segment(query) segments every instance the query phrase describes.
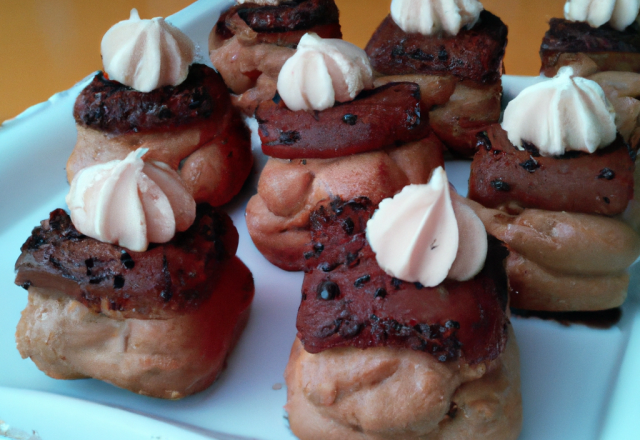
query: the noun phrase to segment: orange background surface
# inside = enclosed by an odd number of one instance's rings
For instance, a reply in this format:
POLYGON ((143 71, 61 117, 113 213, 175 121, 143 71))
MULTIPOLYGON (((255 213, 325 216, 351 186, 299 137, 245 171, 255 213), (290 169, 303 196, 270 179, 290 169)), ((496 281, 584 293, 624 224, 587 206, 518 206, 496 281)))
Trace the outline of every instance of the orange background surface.
MULTIPOLYGON (((189 0, 112 0, 108 2, 93 0, 0 0, 0 121, 13 117, 32 105, 47 99, 53 94, 70 87, 93 71, 101 69, 100 42, 103 34, 116 22, 128 18, 130 9, 136 6, 142 18, 171 15, 193 2, 189 0)), ((539 68, 538 49, 549 19, 562 16, 563 0, 483 0, 485 8, 500 16, 509 27, 509 41, 505 63, 508 74, 523 75, 537 75, 539 68)), ((377 26, 388 13, 391 0, 336 0, 341 12, 341 23, 345 39, 363 47, 377 26)))

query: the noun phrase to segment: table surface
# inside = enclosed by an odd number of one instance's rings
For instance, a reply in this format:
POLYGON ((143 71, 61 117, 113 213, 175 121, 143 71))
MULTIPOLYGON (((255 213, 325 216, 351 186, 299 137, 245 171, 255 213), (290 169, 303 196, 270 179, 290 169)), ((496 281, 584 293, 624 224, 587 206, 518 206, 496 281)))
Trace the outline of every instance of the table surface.
MULTIPOLYGON (((30 106, 47 99, 56 92, 67 89, 93 71, 102 69, 99 50, 101 38, 111 25, 128 17, 131 8, 136 7, 143 18, 170 15, 190 4, 192 0, 112 0, 107 3, 95 0, 1 0, 0 5, 0 104, 0 121, 12 118, 30 106)), ((549 18, 562 15, 563 0, 482 0, 485 8, 499 15, 509 27, 510 32, 506 60, 507 73, 518 75, 537 75, 539 68, 538 48, 549 18)), ((375 29, 388 12, 391 0, 335 0, 341 11, 341 22, 345 39, 363 47, 375 29)))

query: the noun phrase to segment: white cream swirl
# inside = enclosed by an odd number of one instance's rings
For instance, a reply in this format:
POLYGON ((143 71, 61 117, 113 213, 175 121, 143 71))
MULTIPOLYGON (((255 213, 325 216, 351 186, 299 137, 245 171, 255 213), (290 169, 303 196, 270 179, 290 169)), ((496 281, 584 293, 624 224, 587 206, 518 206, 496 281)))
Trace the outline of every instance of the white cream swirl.
POLYGON ((393 0, 391 4, 391 16, 395 23, 406 33, 419 33, 425 35, 438 35, 443 33, 454 37, 465 26, 470 28, 474 26, 484 8, 478 0, 393 0))
POLYGON ((564 15, 567 20, 574 21, 586 22, 593 27, 599 27, 607 23, 613 28, 619 31, 623 31, 636 20, 640 11, 640 0, 569 0, 565 3, 564 10, 564 15))
POLYGON ((149 243, 164 243, 171 240, 176 232, 188 229, 195 219, 196 207, 195 201, 184 185, 179 175, 164 163, 156 162, 145 163, 141 158, 149 150, 142 148, 131 153, 123 160, 117 160, 85 168, 76 174, 66 199, 74 225, 81 233, 107 243, 117 244, 133 251, 141 252, 146 250, 149 243))
POLYGON ((332 107, 336 101, 341 102, 351 101, 364 89, 373 88, 373 72, 368 58, 365 51, 350 43, 339 39, 323 39, 314 33, 307 33, 301 38, 295 54, 285 62, 278 77, 277 88, 278 92, 288 108, 294 111, 303 110, 310 111, 315 110, 320 111, 332 107))
POLYGON ((529 142, 536 146, 543 156, 561 155, 570 150, 592 153, 611 144, 616 139, 616 115, 602 88, 594 81, 579 77, 573 77, 573 68, 564 66, 553 79, 536 84, 525 89, 508 104, 503 117, 502 128, 507 132, 509 140, 521 150, 524 142, 529 142))
POLYGON ((195 51, 194 43, 183 33, 177 28, 165 22, 163 18, 159 17, 149 20, 141 20, 136 9, 132 9, 130 19, 118 23, 109 29, 102 39, 101 48, 104 69, 110 79, 119 82, 142 92, 149 92, 160 87, 171 85, 176 86, 182 83, 187 77, 190 64, 194 61, 195 51))
POLYGON ((472 209, 460 201, 461 197, 454 193, 452 197, 444 168, 440 167, 435 170, 428 184, 407 186, 398 194, 392 198, 383 200, 374 214, 367 224, 367 238, 376 256, 377 261, 381 268, 390 275, 408 282, 418 282, 428 287, 435 287, 447 278, 464 281, 472 278, 480 272, 485 262, 488 245, 486 231, 482 222, 472 209))

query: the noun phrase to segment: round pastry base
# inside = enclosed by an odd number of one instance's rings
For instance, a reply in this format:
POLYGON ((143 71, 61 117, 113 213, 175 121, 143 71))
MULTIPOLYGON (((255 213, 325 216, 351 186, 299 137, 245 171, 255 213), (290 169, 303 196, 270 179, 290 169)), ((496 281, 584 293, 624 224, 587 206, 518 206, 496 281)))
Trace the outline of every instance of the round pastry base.
POLYGON ((404 440, 515 440, 521 431, 522 419, 518 346, 513 332, 509 327, 509 339, 505 350, 499 358, 489 363, 470 366, 455 362, 441 363, 429 355, 421 352, 383 347, 360 350, 352 348, 331 349, 319 354, 311 354, 305 351, 299 340, 295 340, 285 375, 288 389, 288 401, 286 407, 292 432, 302 440, 381 440, 385 439, 404 440))
POLYGON ((39 369, 55 379, 95 378, 139 394, 168 399, 179 399, 206 389, 213 383, 225 366, 225 360, 235 345, 247 323, 254 292, 253 278, 248 268, 235 256, 221 268, 222 276, 209 300, 194 311, 166 319, 112 319, 102 314, 93 312, 79 302, 58 291, 33 287, 29 288, 29 301, 18 325, 16 335, 17 346, 23 358, 31 358, 39 369))

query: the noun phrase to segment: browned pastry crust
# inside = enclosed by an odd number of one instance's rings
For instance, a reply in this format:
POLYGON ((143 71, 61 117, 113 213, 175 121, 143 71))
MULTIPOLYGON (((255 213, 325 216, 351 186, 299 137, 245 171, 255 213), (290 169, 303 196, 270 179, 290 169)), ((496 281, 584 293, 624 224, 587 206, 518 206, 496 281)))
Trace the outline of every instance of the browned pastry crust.
POLYGON ((193 65, 187 80, 178 87, 167 86, 148 93, 141 93, 116 82, 107 80, 99 73, 77 99, 74 111, 78 130, 78 141, 67 163, 67 178, 70 183, 77 172, 88 166, 124 158, 137 148, 149 148, 144 160, 157 160, 165 163, 178 172, 194 197, 196 203, 208 203, 215 207, 228 203, 239 191, 254 165, 251 150, 250 133, 238 111, 231 104, 230 97, 222 78, 214 70, 202 65, 193 65))
POLYGON ((366 49, 379 78, 375 81, 376 86, 397 81, 415 82, 420 85, 423 103, 429 111, 430 125, 438 137, 454 154, 469 157, 476 152, 476 135, 499 120, 502 89, 500 78, 503 70, 502 62, 507 41, 507 28, 500 19, 487 11, 483 11, 480 21, 471 30, 463 29, 456 37, 426 37, 420 34, 406 34, 395 24, 390 16, 385 19, 371 39, 366 49))
POLYGON ((285 270, 303 270, 305 246, 311 241, 309 217, 312 211, 320 200, 338 197, 345 200, 366 195, 374 204, 394 195, 408 184, 427 183, 433 169, 443 165, 442 145, 433 134, 422 140, 397 147, 330 159, 303 159, 287 160, 270 158, 263 171, 258 186, 258 194, 252 197, 247 207, 246 217, 249 233, 258 250, 272 263, 285 270))
POLYGON ((473 160, 469 182, 469 198, 491 208, 535 208, 553 211, 563 211, 592 214, 616 215, 624 212, 634 194, 634 167, 635 153, 619 136, 613 144, 592 154, 580 152, 570 152, 560 157, 542 157, 534 145, 525 144, 526 150, 522 151, 513 146, 502 128, 497 124, 479 136, 479 149, 473 160))
POLYGON ((57 379, 76 379, 92 377, 139 394, 168 399, 178 399, 202 391, 211 385, 225 366, 225 361, 246 325, 254 292, 254 283, 250 272, 236 257, 225 261, 220 268, 221 276, 208 286, 210 290, 204 301, 196 308, 161 319, 150 319, 127 317, 110 317, 94 311, 60 291, 53 289, 30 287, 28 304, 21 317, 16 334, 17 346, 23 358, 29 357, 46 374, 57 379))
POLYGON ((510 251, 506 267, 510 290, 510 305, 518 309, 562 312, 571 311, 591 311, 604 310, 620 306, 626 298, 629 279, 626 269, 640 256, 640 236, 629 226, 621 220, 600 215, 548 211, 536 209, 525 209, 516 214, 508 214, 501 210, 489 209, 468 199, 467 202, 481 218, 489 234, 493 235, 505 243, 510 251))
POLYGON ((287 407, 291 429, 300 440, 513 440, 519 436, 522 420, 518 348, 513 333, 510 329, 506 349, 499 358, 489 363, 470 366, 454 361, 440 363, 433 357, 411 350, 383 347, 361 350, 354 348, 336 348, 316 354, 307 353, 298 339, 294 343, 285 374, 288 398, 287 407))
POLYGON ((395 23, 389 14, 372 37, 365 49, 375 70, 384 75, 404 75, 408 74, 445 75, 450 74, 460 79, 466 79, 481 83, 494 83, 500 80, 503 68, 502 63, 507 41, 507 27, 498 17, 485 10, 481 14, 478 23, 471 29, 463 29, 455 36, 426 37, 418 33, 408 35, 395 23))
POLYGON ((90 238, 78 232, 65 212, 59 209, 52 212, 49 219, 42 222, 42 226, 34 229, 31 236, 21 248, 22 253, 16 263, 17 276, 15 282, 27 289, 34 287, 64 292, 68 296, 84 305, 93 312, 121 318, 150 319, 167 319, 199 308, 212 295, 212 287, 221 276, 223 263, 234 256, 238 245, 238 234, 228 215, 207 205, 199 205, 194 225, 184 232, 179 232, 169 243, 158 245, 153 243, 146 252, 135 252, 90 238))
POLYGON ((301 37, 308 32, 314 32, 323 38, 341 38, 338 10, 333 0, 295 0, 276 6, 263 6, 245 3, 234 7, 222 14, 209 36, 209 48, 211 61, 235 95, 232 102, 248 115, 252 116, 260 102, 271 99, 275 96, 277 79, 281 68, 288 58, 292 56, 301 37))
POLYGON ((640 25, 634 23, 623 31, 616 30, 607 25, 594 28, 587 23, 581 22, 575 22, 553 17, 550 21, 550 27, 544 37, 540 50, 540 55, 542 62, 541 73, 548 77, 554 77, 560 67, 571 64, 583 57, 589 58, 599 71, 623 71, 636 72, 640 71, 640 25))
POLYGON ((331 158, 366 152, 414 141, 424 138, 429 134, 430 128, 427 119, 421 116, 425 111, 420 98, 420 87, 413 83, 390 83, 375 89, 364 91, 354 100, 346 103, 337 103, 332 107, 320 112, 292 111, 287 108, 283 101, 276 103, 272 101, 262 102, 256 112, 263 152, 268 156, 285 159, 316 158, 331 158))

